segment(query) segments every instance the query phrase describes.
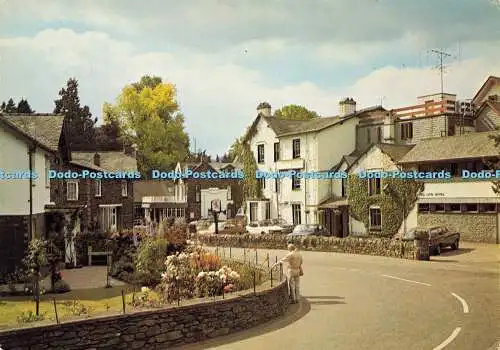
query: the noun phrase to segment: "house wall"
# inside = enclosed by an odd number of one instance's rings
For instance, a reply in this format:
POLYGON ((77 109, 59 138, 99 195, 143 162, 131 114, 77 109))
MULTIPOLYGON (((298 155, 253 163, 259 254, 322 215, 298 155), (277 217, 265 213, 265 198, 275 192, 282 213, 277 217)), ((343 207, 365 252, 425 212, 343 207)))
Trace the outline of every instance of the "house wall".
POLYGON ((487 100, 489 96, 498 95, 500 96, 500 84, 495 84, 485 93, 483 98, 477 101, 475 101, 475 105, 478 107, 481 106, 482 103, 487 100))
POLYGON ((494 192, 492 188, 492 183, 489 181, 466 181, 459 179, 455 180, 449 180, 445 182, 426 182, 424 185, 424 190, 418 198, 422 200, 429 199, 436 200, 439 198, 445 199, 449 201, 452 198, 490 198, 489 202, 500 202, 500 198, 494 192))
POLYGON ((442 137, 447 135, 448 121, 448 116, 444 115, 428 117, 413 118, 401 120, 396 121, 394 125, 395 129, 395 135, 396 143, 403 144, 414 144, 422 140, 427 138, 442 137), (412 122, 413 124, 413 139, 403 140, 401 138, 401 123, 412 122))
MULTIPOLYGON (((29 180, 0 180, 0 213, 3 215, 24 215, 29 214, 29 180)), ((2 152, 0 159, 0 169, 7 171, 29 171, 29 166, 28 145, 24 140, 17 138, 10 132, 0 126, 0 148, 2 152)), ((39 178, 33 181, 32 193, 33 207, 33 214, 43 213, 45 209, 45 205, 50 202, 50 188, 45 185, 47 175, 45 157, 51 157, 51 154, 37 147, 33 157, 34 171, 38 174, 39 178)))
POLYGON ((496 127, 500 126, 500 116, 488 106, 484 108, 481 114, 477 116, 475 123, 477 132, 491 131, 496 129, 496 127))
POLYGON ((481 213, 461 213, 457 214, 449 213, 427 213, 418 215, 418 225, 423 227, 440 226, 446 226, 461 233, 461 240, 466 241, 489 243, 497 243, 497 214, 481 213))

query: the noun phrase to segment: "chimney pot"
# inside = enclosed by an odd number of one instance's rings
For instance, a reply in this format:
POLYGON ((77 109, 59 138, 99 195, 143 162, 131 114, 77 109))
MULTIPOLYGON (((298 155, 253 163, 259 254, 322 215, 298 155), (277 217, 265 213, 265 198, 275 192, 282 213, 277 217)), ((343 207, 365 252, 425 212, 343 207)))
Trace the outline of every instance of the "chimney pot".
POLYGON ((339 113, 340 117, 343 117, 352 114, 356 112, 356 102, 353 98, 347 97, 339 102, 339 113))
POLYGON ((266 117, 271 117, 271 105, 267 102, 261 102, 257 107, 257 111, 259 115, 262 115, 266 117))

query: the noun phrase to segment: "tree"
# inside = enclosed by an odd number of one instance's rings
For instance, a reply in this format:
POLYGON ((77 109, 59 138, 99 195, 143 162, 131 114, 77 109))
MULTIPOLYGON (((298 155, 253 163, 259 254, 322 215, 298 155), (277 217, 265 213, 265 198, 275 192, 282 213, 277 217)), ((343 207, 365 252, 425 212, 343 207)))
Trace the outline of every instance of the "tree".
POLYGON ((67 82, 67 86, 59 91, 60 98, 54 101, 55 105, 54 113, 59 114, 64 114, 68 125, 68 138, 71 148, 76 149, 88 149, 90 146, 95 144, 95 131, 94 126, 97 121, 97 118, 93 119, 88 106, 81 106, 78 90, 78 81, 74 78, 70 78, 67 82))
POLYGON ((17 112, 17 108, 15 103, 13 99, 11 98, 10 98, 7 103, 4 110, 5 113, 15 113, 17 112))
POLYGON ((6 106, 6 104, 4 100, 0 106, 0 113, 1 113, 5 112, 6 106))
POLYGON ((314 119, 320 117, 316 112, 308 110, 308 109, 302 106, 298 105, 290 104, 292 105, 287 105, 275 111, 274 116, 278 118, 284 119, 295 120, 309 120, 314 119))
POLYGON ((216 162, 220 162, 220 160, 219 155, 216 155, 215 163, 216 162))
POLYGON ((231 147, 229 154, 232 161, 238 160, 238 162, 242 164, 245 176, 243 180, 243 193, 244 199, 254 199, 262 197, 262 191, 255 175, 257 170, 257 166, 255 158, 252 152, 248 143, 244 141, 244 137, 236 138, 231 147))
POLYGON ((32 110, 30 105, 27 100, 23 99, 21 99, 18 104, 17 107, 17 113, 30 114, 32 114, 36 112, 32 110))
POLYGON ((172 170, 179 161, 185 160, 189 153, 189 138, 184 127, 184 116, 181 112, 177 100, 177 92, 175 86, 170 83, 163 83, 161 78, 153 76, 143 76, 139 82, 125 86, 122 90, 114 106, 108 103, 104 105, 105 112, 105 122, 115 121, 119 126, 121 135, 129 142, 137 145, 137 154, 138 166, 141 173, 146 177, 153 169, 164 170, 172 170))

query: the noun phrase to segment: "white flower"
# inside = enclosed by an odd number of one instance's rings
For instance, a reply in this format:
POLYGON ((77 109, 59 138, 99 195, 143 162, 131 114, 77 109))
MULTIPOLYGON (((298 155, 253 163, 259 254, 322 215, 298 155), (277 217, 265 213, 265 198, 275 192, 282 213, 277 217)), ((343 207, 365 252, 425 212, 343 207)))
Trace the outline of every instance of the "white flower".
POLYGON ((141 290, 142 293, 146 293, 150 291, 150 289, 146 287, 142 287, 141 290))
POLYGON ((200 272, 199 273, 197 277, 199 278, 202 278, 206 276, 206 272, 202 271, 200 272))

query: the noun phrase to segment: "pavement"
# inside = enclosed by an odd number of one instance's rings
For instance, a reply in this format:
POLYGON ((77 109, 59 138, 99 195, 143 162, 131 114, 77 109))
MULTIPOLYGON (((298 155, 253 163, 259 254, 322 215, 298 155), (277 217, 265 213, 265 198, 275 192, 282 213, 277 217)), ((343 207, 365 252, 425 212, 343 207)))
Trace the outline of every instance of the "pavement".
MULTIPOLYGON (((230 350, 265 349, 327 349, 440 350, 444 349, 465 350, 500 350, 500 245, 463 244, 459 251, 444 251, 442 255, 429 261, 413 261, 381 257, 317 252, 302 252, 304 259, 304 276, 301 281, 302 299, 298 305, 292 305, 284 317, 242 332, 200 343, 178 348, 183 349, 226 349, 230 350)), ((268 253, 272 262, 287 252, 272 250, 258 250, 258 262, 262 262, 268 253)), ((243 250, 232 248, 232 256, 255 256, 255 250, 243 255, 243 250)))

